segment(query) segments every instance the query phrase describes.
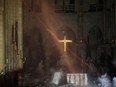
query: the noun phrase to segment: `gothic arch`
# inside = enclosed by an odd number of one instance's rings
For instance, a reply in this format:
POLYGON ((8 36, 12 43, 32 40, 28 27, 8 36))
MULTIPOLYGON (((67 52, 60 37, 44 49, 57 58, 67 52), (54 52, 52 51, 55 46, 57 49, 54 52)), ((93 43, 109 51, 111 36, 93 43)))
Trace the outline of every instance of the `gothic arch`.
POLYGON ((37 70, 35 69, 37 68, 39 63, 43 60, 44 60, 45 56, 44 58, 45 55, 43 54, 44 52, 43 53, 44 49, 43 51, 42 36, 40 30, 38 27, 35 27, 31 29, 27 34, 27 36, 25 33, 24 38, 24 52, 26 59, 25 63, 24 64, 24 69, 25 73, 32 73, 37 70))
POLYGON ((91 28, 88 34, 87 39, 88 44, 90 44, 95 46, 96 45, 102 44, 103 40, 103 37, 102 32, 99 26, 95 26, 91 28))
POLYGON ((91 28, 88 34, 87 39, 87 55, 89 63, 90 61, 96 65, 99 65, 100 57, 102 53, 102 48, 103 40, 103 36, 100 28, 98 27, 100 26, 95 26, 91 28))

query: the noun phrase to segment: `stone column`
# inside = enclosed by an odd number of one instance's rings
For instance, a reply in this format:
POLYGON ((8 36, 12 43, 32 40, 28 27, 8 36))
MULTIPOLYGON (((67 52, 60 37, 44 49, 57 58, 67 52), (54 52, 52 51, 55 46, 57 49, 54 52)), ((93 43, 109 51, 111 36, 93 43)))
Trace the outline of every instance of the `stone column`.
POLYGON ((15 2, 16 6, 15 8, 17 9, 15 9, 16 11, 15 15, 16 13, 16 19, 18 23, 18 47, 19 57, 18 59, 19 63, 18 61, 19 65, 18 67, 20 68, 24 67, 22 65, 22 60, 21 60, 23 57, 23 32, 22 19, 22 0, 15 0, 16 4, 15 2))
POLYGON ((22 47, 22 0, 5 0, 4 4, 5 6, 4 5, 5 10, 4 11, 4 16, 5 20, 4 22, 5 26, 4 30, 5 28, 5 53, 6 67, 6 71, 11 71, 16 70, 20 68, 22 68, 22 61, 21 59, 23 54, 21 53, 23 53, 22 50, 23 52, 22 47), (16 25, 16 21, 17 22, 17 26, 18 34, 17 33, 18 37, 18 49, 17 48, 16 50, 16 45, 14 44, 13 43, 12 30, 14 26, 15 29, 16 25), (18 50, 18 54, 17 55, 17 50, 18 50))
MULTIPOLYGON (((116 4, 116 0, 115 0, 114 4, 115 2, 115 27, 114 30, 115 28, 114 32, 115 32, 114 34, 116 35, 116 4)), ((115 36, 115 37, 116 37, 116 36, 115 36)))
POLYGON ((78 34, 79 43, 82 39, 83 41, 83 0, 78 0, 77 4, 78 3, 77 11, 78 19, 77 23, 78 21, 78 30, 77 28, 78 32, 77 30, 78 34))
POLYGON ((4 65, 5 67, 4 62, 5 62, 4 59, 5 58, 4 53, 4 16, 3 15, 4 11, 4 7, 3 9, 4 5, 3 0, 1 0, 0 3, 0 74, 2 70, 3 72, 4 70, 4 65))

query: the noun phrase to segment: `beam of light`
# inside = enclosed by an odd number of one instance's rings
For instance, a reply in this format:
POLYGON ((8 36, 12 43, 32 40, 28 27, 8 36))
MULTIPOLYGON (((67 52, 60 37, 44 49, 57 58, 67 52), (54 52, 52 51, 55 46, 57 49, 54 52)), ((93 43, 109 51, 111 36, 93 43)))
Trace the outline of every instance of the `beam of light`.
MULTIPOLYGON (((63 49, 61 45, 59 45, 58 40, 59 40, 57 36, 57 34, 55 30, 56 30, 56 28, 52 23, 55 23, 53 22, 57 23, 62 26, 64 25, 65 27, 65 23, 62 23, 62 19, 61 19, 55 15, 53 8, 48 2, 50 0, 42 0, 42 13, 41 11, 42 17, 38 17, 35 12, 32 11, 31 14, 34 15, 32 16, 36 18, 34 19, 38 21, 35 23, 40 23, 43 27, 44 25, 44 27, 52 36, 54 40, 55 45, 56 43, 57 48, 59 51, 59 53, 63 54, 64 53, 63 49), (52 20, 52 22, 51 24, 50 20, 52 20), (52 14, 52 18, 51 16, 52 14)), ((70 70, 70 71, 74 72, 78 70, 77 69, 74 65, 70 63, 70 57, 66 54, 64 55, 67 55, 67 58, 63 58, 65 63, 70 70)), ((93 71, 98 71, 96 69, 92 69, 94 68, 90 66, 85 62, 80 59, 81 57, 78 56, 71 51, 70 51, 72 55, 76 58, 77 58, 77 59, 80 63, 84 63, 82 64, 88 67, 93 71)), ((25 1, 23 0, 24 1, 24 5, 28 8, 29 8, 25 1)))

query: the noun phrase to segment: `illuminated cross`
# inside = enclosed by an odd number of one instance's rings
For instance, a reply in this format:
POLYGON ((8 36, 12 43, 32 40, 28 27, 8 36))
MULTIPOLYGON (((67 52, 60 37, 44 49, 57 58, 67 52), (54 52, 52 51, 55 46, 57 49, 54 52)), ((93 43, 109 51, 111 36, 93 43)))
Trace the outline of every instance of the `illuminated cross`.
POLYGON ((72 40, 68 40, 67 41, 66 36, 64 36, 64 40, 59 40, 59 42, 63 42, 64 44, 64 52, 66 52, 66 45, 68 42, 72 42, 72 40))

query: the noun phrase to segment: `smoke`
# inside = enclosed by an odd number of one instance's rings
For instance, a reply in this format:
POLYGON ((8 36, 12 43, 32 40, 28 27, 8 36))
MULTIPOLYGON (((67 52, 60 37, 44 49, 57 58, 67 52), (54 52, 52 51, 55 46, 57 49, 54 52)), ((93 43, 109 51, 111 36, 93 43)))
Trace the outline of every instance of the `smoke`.
POLYGON ((116 87, 116 77, 114 77, 112 83, 113 83, 113 87, 116 87))
POLYGON ((98 86, 99 87, 116 87, 116 78, 115 76, 112 80, 107 74, 108 73, 105 74, 100 77, 98 77, 98 83, 99 81, 98 86))
POLYGON ((111 82, 110 77, 106 74, 108 73, 105 74, 100 77, 98 77, 98 82, 100 82, 98 85, 98 86, 103 87, 111 87, 111 82))

